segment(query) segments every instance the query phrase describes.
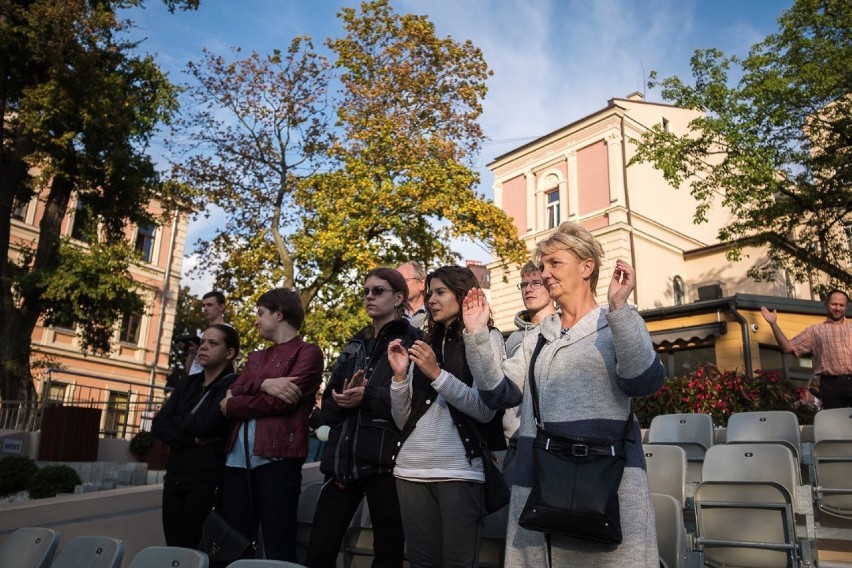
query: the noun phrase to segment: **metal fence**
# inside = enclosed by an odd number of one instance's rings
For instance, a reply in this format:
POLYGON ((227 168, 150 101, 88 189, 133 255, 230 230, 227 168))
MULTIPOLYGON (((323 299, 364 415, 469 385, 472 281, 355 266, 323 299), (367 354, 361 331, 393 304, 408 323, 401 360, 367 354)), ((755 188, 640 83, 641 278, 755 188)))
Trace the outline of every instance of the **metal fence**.
POLYGON ((96 408, 101 411, 100 436, 106 438, 131 438, 140 430, 150 430, 153 417, 171 392, 171 388, 154 385, 147 385, 106 376, 54 368, 49 368, 41 382, 39 396, 36 401, 0 401, 0 429, 31 431, 40 431, 45 408, 58 405, 91 408, 96 408), (94 379, 105 386, 94 386, 80 383, 79 378, 94 379))

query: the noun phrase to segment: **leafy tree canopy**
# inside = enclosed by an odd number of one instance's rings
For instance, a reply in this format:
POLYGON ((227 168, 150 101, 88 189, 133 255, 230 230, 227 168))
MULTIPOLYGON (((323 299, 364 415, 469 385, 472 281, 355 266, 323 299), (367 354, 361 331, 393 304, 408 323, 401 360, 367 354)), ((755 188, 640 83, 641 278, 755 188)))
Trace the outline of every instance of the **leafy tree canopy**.
MULTIPOLYGON (((0 0, 0 250, 0 397, 7 400, 26 399, 34 393, 30 373, 30 338, 40 316, 51 322, 77 322, 86 349, 106 352, 116 318, 125 310, 141 306, 127 270, 134 257, 124 240, 127 224, 149 224, 153 221, 146 208, 153 197, 168 203, 180 197, 169 193, 180 184, 162 184, 145 149, 158 124, 168 122, 177 107, 175 90, 151 58, 133 55, 134 44, 122 38, 130 22, 119 20, 116 10, 142 1, 92 2, 85 0, 0 0), (43 212, 39 225, 39 240, 32 244, 11 242, 11 212, 16 203, 25 203, 41 191, 43 212), (83 205, 77 213, 91 220, 87 252, 61 237, 61 228, 73 196, 83 205)), ((197 2, 192 0, 170 0, 170 9, 192 9, 197 2)))
MULTIPOLYGON (((229 302, 241 307, 245 324, 252 320, 256 296, 272 286, 296 286, 309 310, 305 334, 337 346, 366 323, 357 294, 366 271, 378 265, 393 266, 405 260, 419 260, 428 266, 459 260, 449 247, 452 239, 463 236, 480 242, 508 261, 520 261, 526 253, 508 217, 474 190, 479 180, 473 166, 483 138, 478 120, 490 73, 480 51, 472 43, 437 37, 433 24, 424 16, 395 14, 386 0, 377 0, 341 10, 344 36, 324 42, 335 62, 316 51, 310 38, 296 37, 287 48, 268 55, 233 53, 232 59, 209 53, 188 68, 193 78, 191 112, 179 120, 176 141, 191 140, 195 146, 174 148, 182 157, 174 172, 198 191, 199 204, 208 200, 224 210, 228 219, 210 243, 200 243, 218 274, 217 285, 228 292, 229 302)), ((244 334, 251 328, 237 325, 244 334)))
POLYGON ((731 244, 730 258, 739 258, 742 245, 767 245, 770 260, 750 273, 756 279, 771 279, 782 268, 801 282, 815 269, 827 275, 826 286, 852 287, 850 244, 852 237, 852 82, 852 0, 799 0, 779 18, 780 31, 752 47, 747 57, 727 56, 715 49, 697 50, 691 60, 694 81, 691 85, 674 76, 660 81, 663 98, 678 106, 702 111, 703 115, 690 123, 690 133, 680 137, 657 126, 643 136, 635 160, 652 162, 676 188, 687 183, 699 203, 694 220, 702 222, 710 205, 718 198, 733 214, 731 223, 718 233, 721 240, 731 244))

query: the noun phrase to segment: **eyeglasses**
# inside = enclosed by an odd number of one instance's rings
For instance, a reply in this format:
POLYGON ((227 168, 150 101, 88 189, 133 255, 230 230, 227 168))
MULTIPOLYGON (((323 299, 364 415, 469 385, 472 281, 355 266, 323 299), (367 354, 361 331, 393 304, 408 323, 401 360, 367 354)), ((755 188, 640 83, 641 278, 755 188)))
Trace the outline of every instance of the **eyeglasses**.
POLYGON ((527 282, 522 282, 517 285, 518 290, 525 290, 528 286, 532 290, 538 290, 543 286, 543 282, 540 280, 534 280, 527 282))
POLYGON ((365 298, 370 295, 374 297, 378 297, 382 296, 386 292, 392 291, 391 289, 379 286, 375 286, 373 287, 367 287, 362 290, 362 294, 365 298))

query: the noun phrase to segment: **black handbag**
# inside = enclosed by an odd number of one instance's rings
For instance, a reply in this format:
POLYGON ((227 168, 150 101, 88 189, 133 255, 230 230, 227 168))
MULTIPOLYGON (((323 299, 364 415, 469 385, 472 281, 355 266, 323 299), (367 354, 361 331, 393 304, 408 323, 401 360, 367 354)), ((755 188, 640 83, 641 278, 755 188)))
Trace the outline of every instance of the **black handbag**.
POLYGON ((618 491, 626 462, 625 441, 634 417, 631 411, 621 440, 607 440, 584 438, 567 438, 544 431, 539 408, 539 398, 534 375, 535 362, 545 342, 544 337, 540 335, 530 363, 529 382, 537 431, 533 444, 534 476, 533 486, 519 519, 519 525, 526 529, 611 544, 620 544, 622 540, 618 491))
MULTIPOLYGON (((254 558, 257 551, 257 538, 255 533, 250 539, 231 526, 214 506, 202 525, 202 535, 199 548, 208 555, 211 565, 224 565, 242 558, 254 558)), ((249 505, 251 513, 251 526, 256 530, 253 501, 253 495, 251 487, 250 458, 248 447, 248 426, 246 422, 242 425, 246 464, 246 471, 248 483, 249 505)))
POLYGON ((480 448, 485 480, 484 484, 485 494, 485 509, 487 514, 493 513, 503 508, 509 503, 511 492, 503 474, 492 458, 492 454, 484 438, 471 417, 463 415, 469 430, 476 438, 480 448))
POLYGON ((482 459, 485 478, 485 509, 487 514, 493 513, 503 508, 509 503, 511 492, 503 474, 491 457, 491 453, 486 444, 481 446, 483 452, 482 459))

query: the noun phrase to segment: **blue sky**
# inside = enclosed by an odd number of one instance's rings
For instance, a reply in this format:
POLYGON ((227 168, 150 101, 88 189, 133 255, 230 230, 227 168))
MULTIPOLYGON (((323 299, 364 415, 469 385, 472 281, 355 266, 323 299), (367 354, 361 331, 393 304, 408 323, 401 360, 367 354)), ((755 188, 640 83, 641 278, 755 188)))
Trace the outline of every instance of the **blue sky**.
MULTIPOLYGON (((459 41, 469 39, 480 48, 493 73, 480 122, 488 139, 478 160, 481 173, 481 190, 490 198, 492 179, 484 164, 530 139, 541 136, 605 106, 608 99, 643 90, 644 79, 652 69, 662 77, 677 75, 686 80, 690 77, 689 60, 695 49, 715 47, 728 54, 746 55, 750 46, 778 30, 777 18, 794 3, 788 0, 390 0, 396 12, 428 15, 440 36, 450 36, 459 41)), ((177 84, 188 80, 182 72, 189 60, 199 60, 203 47, 224 55, 234 46, 263 53, 286 48, 294 35, 311 35, 318 48, 328 36, 341 36, 342 30, 337 14, 341 7, 359 5, 355 0, 202 0, 198 11, 169 14, 162 3, 153 0, 126 13, 140 27, 133 35, 146 38, 139 49, 154 55, 161 66, 177 84)), ((201 217, 190 224, 188 246, 222 220, 215 212, 210 218, 201 217)), ((457 247, 466 259, 490 261, 488 252, 471 243, 460 242, 457 247)), ((196 293, 209 290, 209 281, 184 279, 196 293)), ((661 101, 658 91, 645 89, 646 100, 661 101)), ((190 255, 184 261, 184 274, 198 261, 190 255)))

